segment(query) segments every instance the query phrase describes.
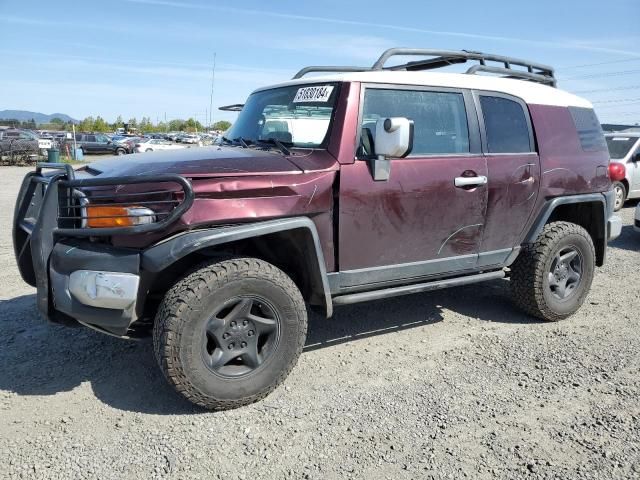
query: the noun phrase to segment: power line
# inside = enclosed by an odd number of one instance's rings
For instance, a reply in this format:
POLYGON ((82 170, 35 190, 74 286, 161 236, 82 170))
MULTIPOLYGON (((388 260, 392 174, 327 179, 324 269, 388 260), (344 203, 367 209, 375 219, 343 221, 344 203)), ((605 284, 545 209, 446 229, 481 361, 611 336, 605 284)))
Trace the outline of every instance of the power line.
POLYGON ((599 110, 605 108, 617 108, 629 106, 629 105, 636 106, 640 104, 640 101, 634 101, 636 102, 631 102, 615 104, 598 105, 595 107, 599 110))
POLYGON ((596 104, 601 103, 612 103, 627 102, 631 102, 640 101, 640 98, 625 98, 621 99, 613 99, 603 100, 593 101, 592 103, 596 104))
POLYGON ((586 64, 573 65, 564 67, 559 67, 555 70, 567 70, 571 69, 588 67, 605 65, 617 63, 627 62, 640 61, 640 56, 635 58, 630 58, 614 60, 602 62, 586 64))
POLYGON ((581 75, 570 77, 562 78, 558 79, 564 81, 568 80, 581 79, 586 79, 607 77, 611 77, 623 75, 640 73, 640 69, 633 69, 635 70, 616 71, 599 73, 595 74, 581 75))
POLYGON ((640 89, 640 85, 631 85, 633 86, 614 87, 610 88, 595 89, 589 90, 575 91, 572 93, 594 93, 603 92, 618 91, 627 90, 640 89))

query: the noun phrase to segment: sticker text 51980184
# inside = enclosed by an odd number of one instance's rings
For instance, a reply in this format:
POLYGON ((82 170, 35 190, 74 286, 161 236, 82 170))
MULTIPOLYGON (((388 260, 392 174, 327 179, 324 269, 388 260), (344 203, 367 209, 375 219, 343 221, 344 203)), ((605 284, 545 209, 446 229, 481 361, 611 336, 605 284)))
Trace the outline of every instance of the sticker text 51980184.
POLYGON ((293 103, 311 102, 327 102, 329 99, 334 87, 330 85, 325 86, 319 86, 305 87, 298 89, 298 90, 293 100, 293 103))

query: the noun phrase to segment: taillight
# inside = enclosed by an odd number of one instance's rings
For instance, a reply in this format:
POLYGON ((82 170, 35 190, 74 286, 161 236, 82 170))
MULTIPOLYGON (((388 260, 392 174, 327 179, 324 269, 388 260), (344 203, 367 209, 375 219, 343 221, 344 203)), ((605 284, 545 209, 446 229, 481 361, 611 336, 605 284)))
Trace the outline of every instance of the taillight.
POLYGON ((623 164, 616 162, 611 162, 609 165, 609 176, 612 181, 619 181, 625 178, 626 170, 625 172, 625 167, 623 164))

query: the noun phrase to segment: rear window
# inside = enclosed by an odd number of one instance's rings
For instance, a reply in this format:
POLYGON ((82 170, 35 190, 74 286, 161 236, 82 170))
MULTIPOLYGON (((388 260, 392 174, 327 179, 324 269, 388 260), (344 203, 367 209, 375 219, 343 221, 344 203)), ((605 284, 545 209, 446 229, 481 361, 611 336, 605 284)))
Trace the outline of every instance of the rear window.
POLYGON ((576 128, 581 146, 584 151, 607 151, 607 146, 600 123, 593 109, 581 107, 568 107, 576 128))
POLYGON ((613 159, 624 159, 629 153, 639 138, 635 137, 614 136, 606 137, 607 146, 609 151, 610 157, 613 159))
POLYGON ((487 149, 489 153, 520 153, 532 151, 531 138, 526 115, 521 104, 515 101, 500 97, 480 95, 480 100, 487 139, 487 149))

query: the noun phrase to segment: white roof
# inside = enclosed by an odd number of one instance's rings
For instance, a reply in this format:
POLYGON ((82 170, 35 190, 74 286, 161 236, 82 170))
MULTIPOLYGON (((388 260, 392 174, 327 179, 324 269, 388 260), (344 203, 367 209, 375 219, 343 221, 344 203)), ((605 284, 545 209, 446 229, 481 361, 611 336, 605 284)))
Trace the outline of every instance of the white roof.
POLYGON ((257 91, 264 90, 268 88, 324 82, 350 82, 379 83, 439 87, 462 88, 499 92, 519 97, 527 103, 567 107, 571 106, 589 108, 594 108, 590 102, 582 98, 562 90, 535 82, 485 75, 453 73, 418 72, 396 71, 369 71, 365 72, 349 73, 332 75, 307 77, 256 90, 257 91))

